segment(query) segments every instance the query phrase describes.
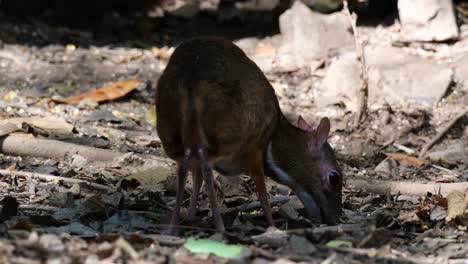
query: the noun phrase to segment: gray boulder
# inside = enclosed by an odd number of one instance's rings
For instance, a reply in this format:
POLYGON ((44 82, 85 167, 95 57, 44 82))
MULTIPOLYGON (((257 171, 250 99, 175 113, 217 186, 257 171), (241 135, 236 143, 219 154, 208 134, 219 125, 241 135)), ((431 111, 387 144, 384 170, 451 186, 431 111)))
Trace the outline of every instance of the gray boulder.
POLYGON ((452 0, 398 0, 399 17, 402 25, 401 36, 403 40, 414 41, 443 41, 458 38, 459 34, 458 28, 456 22, 452 0))
MULTIPOLYGON (((382 47, 380 48, 366 48, 366 59, 368 64, 369 82, 369 106, 379 107, 386 103, 395 106, 404 107, 413 104, 431 106, 443 97, 452 81, 452 72, 448 66, 408 54, 398 48, 390 47, 382 47)), ((314 100, 322 107, 337 103, 344 103, 347 109, 354 111, 357 105, 357 93, 362 84, 360 77, 360 65, 353 53, 349 53, 334 61, 328 68, 324 78, 316 91, 315 97, 320 99, 314 100)))
POLYGON ((291 71, 309 65, 313 60, 323 58, 333 54, 353 47, 354 41, 350 29, 349 20, 341 13, 326 15, 314 12, 301 1, 295 1, 291 8, 286 11, 281 15, 279 20, 282 37, 282 43, 278 51, 276 60, 278 68, 287 71, 291 71))

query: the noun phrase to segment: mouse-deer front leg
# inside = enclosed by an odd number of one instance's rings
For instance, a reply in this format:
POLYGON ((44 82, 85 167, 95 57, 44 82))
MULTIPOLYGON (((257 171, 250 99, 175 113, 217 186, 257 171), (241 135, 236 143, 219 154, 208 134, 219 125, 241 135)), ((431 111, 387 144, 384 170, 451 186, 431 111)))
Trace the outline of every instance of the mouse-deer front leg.
POLYGON ((266 178, 264 172, 263 154, 261 150, 254 150, 250 155, 250 173, 253 180, 256 186, 257 191, 260 202, 265 216, 269 226, 274 226, 274 222, 273 220, 271 207, 269 202, 268 197, 265 180, 266 178))

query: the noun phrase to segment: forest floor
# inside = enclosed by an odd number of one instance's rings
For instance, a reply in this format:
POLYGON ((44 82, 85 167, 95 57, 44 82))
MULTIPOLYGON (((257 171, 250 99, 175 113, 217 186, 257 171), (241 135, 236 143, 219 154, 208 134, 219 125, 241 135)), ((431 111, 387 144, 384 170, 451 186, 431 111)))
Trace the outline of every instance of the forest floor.
MULTIPOLYGON (((336 150, 344 173, 343 216, 339 225, 313 227, 304 216, 303 207, 287 188, 269 180, 267 184, 278 231, 265 233, 267 227, 258 203, 253 183, 249 177, 217 177, 217 189, 227 230, 224 242, 233 246, 220 248, 213 230, 208 200, 204 192, 199 199, 198 221, 191 223, 182 222, 181 238, 164 235, 174 203, 175 163, 165 156, 155 126, 157 115, 154 110, 156 83, 176 45, 196 26, 186 23, 182 30, 176 20, 164 22, 158 37, 150 38, 121 35, 104 35, 86 30, 50 25, 38 19, 17 19, 0 16, 0 148, 0 249, 0 263, 227 263, 269 263, 468 263, 467 207, 468 155, 468 80, 454 79, 441 99, 433 105, 384 106, 371 108, 368 116, 359 128, 353 127, 354 113, 339 104, 324 108, 316 106, 320 99, 312 92, 323 80, 332 58, 324 58, 312 71, 303 69, 290 72, 270 69, 265 73, 277 92, 283 111, 293 121, 300 115, 315 123, 323 116, 329 116, 332 124, 330 143, 336 150), (59 100, 99 88, 108 89, 106 94, 91 93, 82 97, 78 104, 59 100), (425 145, 437 137, 424 156, 418 157, 425 145), (126 87, 126 93, 119 93, 117 86, 126 87), (79 146, 91 147, 78 150, 79 146), (100 152, 97 148, 111 151, 100 152)), ((461 39, 453 43, 392 45, 415 54, 437 57, 448 49, 463 49, 468 42, 468 27, 462 25, 461 39)), ((279 31, 273 27, 262 36, 252 30, 243 31, 232 26, 225 36, 237 40, 241 47, 262 43, 274 50, 279 31)), ((388 38, 399 26, 392 23, 388 25, 358 25, 369 46, 390 42, 388 38)), ((256 49, 253 53, 269 54, 272 50, 256 49)), ((459 69, 468 71, 468 63, 459 69)), ((192 185, 189 178, 187 197, 192 185)))

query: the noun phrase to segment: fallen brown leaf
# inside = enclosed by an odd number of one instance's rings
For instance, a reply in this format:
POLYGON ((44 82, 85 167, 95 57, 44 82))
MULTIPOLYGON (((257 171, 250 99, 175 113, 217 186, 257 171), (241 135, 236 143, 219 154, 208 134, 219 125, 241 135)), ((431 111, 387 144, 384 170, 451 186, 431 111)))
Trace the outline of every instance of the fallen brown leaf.
POLYGON ((415 210, 411 211, 400 211, 400 213, 398 219, 403 223, 416 223, 420 222, 420 218, 418 216, 418 210, 415 210))
POLYGON ((160 48, 156 47, 153 47, 151 50, 152 54, 157 58, 165 60, 169 59, 172 54, 174 50, 173 48, 164 47, 160 48))
POLYGON ((118 58, 117 58, 116 62, 122 64, 127 63, 133 60, 135 60, 141 57, 143 55, 140 51, 140 53, 133 53, 122 56, 118 58))
POLYGON ((17 170, 16 169, 17 165, 18 164, 14 163, 13 164, 7 167, 6 170, 11 171, 17 170))
POLYGON ((1 120, 0 123, 0 136, 5 136, 9 134, 17 131, 20 130, 20 127, 16 126, 17 125, 11 123, 6 120, 6 123, 3 123, 1 122, 5 120, 1 120))
POLYGON ((426 162, 415 157, 409 156, 405 154, 397 153, 385 153, 386 156, 393 159, 397 160, 400 164, 406 164, 414 166, 418 168, 426 164, 426 162))
POLYGON ((104 101, 113 100, 124 96, 130 92, 134 90, 140 81, 141 80, 137 78, 132 78, 134 79, 129 79, 120 81, 107 85, 101 87, 94 90, 89 91, 76 96, 74 96, 62 99, 53 99, 53 101, 64 103, 76 103, 81 101, 85 99, 88 99, 95 102, 100 102, 104 101))

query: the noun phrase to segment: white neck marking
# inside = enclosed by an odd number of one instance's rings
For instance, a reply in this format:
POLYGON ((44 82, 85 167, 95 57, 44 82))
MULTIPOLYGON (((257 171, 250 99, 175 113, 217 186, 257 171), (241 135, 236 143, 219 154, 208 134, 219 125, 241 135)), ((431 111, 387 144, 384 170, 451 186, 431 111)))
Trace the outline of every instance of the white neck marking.
POLYGON ((271 150, 272 146, 271 141, 268 145, 267 149, 266 158, 266 162, 271 170, 275 173, 276 176, 279 181, 279 183, 287 185, 290 183, 290 176, 276 164, 271 150))

